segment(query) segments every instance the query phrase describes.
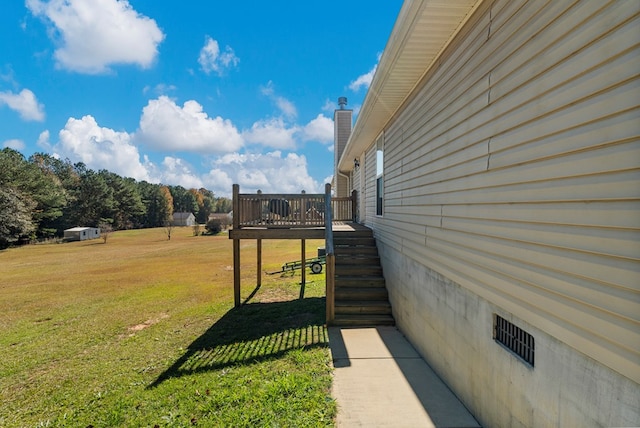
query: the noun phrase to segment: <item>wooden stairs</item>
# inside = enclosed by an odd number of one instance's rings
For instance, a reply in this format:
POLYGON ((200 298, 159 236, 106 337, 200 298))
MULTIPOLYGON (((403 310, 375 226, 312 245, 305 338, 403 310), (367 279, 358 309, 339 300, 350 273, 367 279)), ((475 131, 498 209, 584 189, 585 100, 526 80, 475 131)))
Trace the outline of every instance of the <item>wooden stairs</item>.
POLYGON ((334 232, 335 270, 335 316, 333 324, 339 326, 358 326, 395 325, 376 244, 372 230, 363 226, 353 231, 334 232))

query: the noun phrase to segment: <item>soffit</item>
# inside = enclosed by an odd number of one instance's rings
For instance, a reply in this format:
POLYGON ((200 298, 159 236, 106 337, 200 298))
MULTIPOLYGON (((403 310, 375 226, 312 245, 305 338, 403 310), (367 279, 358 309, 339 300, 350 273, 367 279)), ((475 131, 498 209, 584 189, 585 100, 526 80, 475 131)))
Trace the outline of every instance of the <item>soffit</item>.
POLYGON ((339 163, 339 170, 345 172, 353 170, 353 159, 358 156, 372 144, 388 122, 397 111, 474 9, 483 0, 406 0, 400 12, 360 111, 352 132, 339 163))

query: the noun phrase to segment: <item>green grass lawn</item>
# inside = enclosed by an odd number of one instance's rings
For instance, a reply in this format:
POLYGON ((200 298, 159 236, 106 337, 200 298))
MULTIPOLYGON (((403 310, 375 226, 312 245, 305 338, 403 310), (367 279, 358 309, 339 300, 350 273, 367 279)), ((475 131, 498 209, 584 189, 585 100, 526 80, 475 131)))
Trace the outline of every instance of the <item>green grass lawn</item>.
MULTIPOLYGON (((153 427, 332 426, 337 408, 330 394, 331 373, 327 331, 324 325, 324 272, 316 276, 308 272, 304 299, 300 299, 300 272, 293 276, 263 275, 263 285, 242 308, 233 308, 232 242, 226 235, 193 237, 190 228, 175 228, 169 241, 161 228, 113 233, 106 244, 99 240, 60 244, 35 245, 0 251, 0 427, 83 427, 136 426, 153 427)), ((300 258, 300 241, 264 241, 263 246, 263 270, 278 270, 284 262, 300 258)), ((256 278, 256 242, 242 241, 242 300, 254 293, 256 278)), ((312 258, 323 241, 307 241, 307 256, 312 258)))

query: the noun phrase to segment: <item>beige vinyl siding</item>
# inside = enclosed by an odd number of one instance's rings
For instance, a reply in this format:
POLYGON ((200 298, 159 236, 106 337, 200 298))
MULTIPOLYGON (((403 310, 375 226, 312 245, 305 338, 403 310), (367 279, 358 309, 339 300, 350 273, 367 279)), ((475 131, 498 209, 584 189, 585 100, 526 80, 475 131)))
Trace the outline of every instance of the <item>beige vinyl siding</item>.
POLYGON ((364 209, 364 222, 370 224, 377 224, 376 207, 376 148, 375 143, 370 149, 365 152, 364 173, 365 182, 364 197, 365 206, 364 209))
POLYGON ((375 217, 375 144, 366 152, 366 221, 386 245, 429 267, 636 382, 640 382, 640 114, 640 95, 640 1, 543 2, 503 0, 483 3, 419 85, 416 91, 385 129, 385 216, 375 217))

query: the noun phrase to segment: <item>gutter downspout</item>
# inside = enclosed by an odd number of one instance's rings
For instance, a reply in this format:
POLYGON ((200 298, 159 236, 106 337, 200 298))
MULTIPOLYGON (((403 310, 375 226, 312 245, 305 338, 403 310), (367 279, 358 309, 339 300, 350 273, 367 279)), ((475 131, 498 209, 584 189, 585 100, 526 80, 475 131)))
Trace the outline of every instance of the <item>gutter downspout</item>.
MULTIPOLYGON (((346 193, 350 194, 351 190, 350 176, 338 170, 338 175, 343 177, 346 178, 347 182, 348 192, 346 193)), ((336 189, 338 187, 336 182, 336 189)), ((337 194, 336 196, 338 196, 337 194)))

